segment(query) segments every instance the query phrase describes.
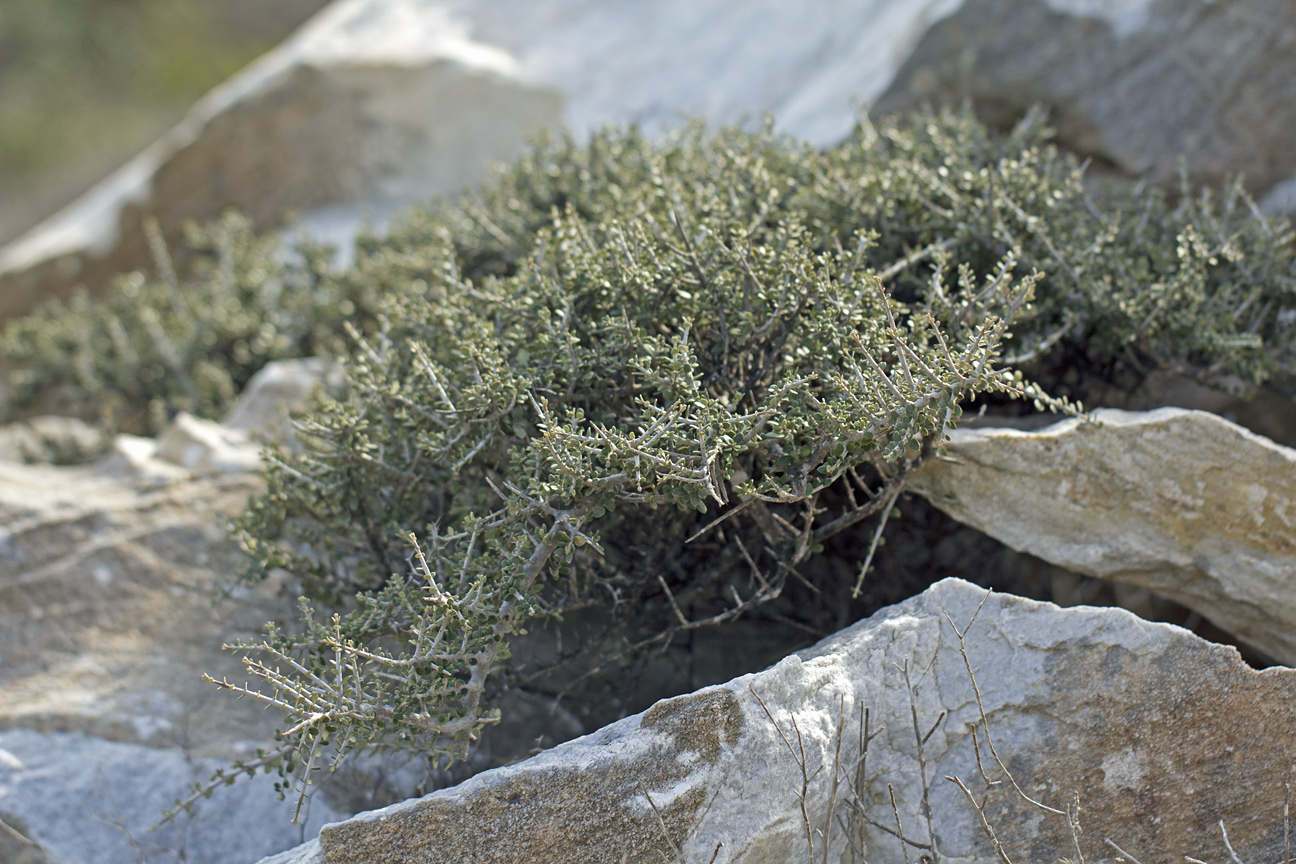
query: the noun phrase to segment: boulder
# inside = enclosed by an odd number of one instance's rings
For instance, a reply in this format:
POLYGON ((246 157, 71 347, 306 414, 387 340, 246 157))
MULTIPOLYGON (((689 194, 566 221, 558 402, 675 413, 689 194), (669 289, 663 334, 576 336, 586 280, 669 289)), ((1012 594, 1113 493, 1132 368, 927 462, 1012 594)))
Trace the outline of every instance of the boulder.
POLYGON ((302 841, 326 821, 347 815, 320 798, 303 826, 291 826, 292 804, 278 802, 271 777, 260 776, 235 795, 216 795, 174 825, 152 833, 147 830, 173 802, 216 768, 272 745, 276 718, 253 704, 228 698, 200 678, 202 672, 236 678, 244 674, 237 654, 222 649, 223 643, 258 637, 266 620, 291 621, 297 593, 279 578, 213 602, 242 566, 241 554, 226 535, 225 523, 260 486, 259 476, 245 472, 192 479, 187 471, 161 486, 138 488, 130 474, 106 471, 103 464, 67 467, 0 462, 0 763, 0 819, 37 845, 29 845, 0 828, 0 860, 45 860, 50 864, 165 862, 246 862, 302 841))
POLYGON ((1091 0, 880 0, 823 3, 811 15, 796 5, 710 0, 599 3, 575 0, 337 0, 287 41, 199 102, 179 126, 74 204, 0 250, 0 320, 23 312, 41 298, 79 283, 99 287, 111 273, 150 265, 140 217, 154 214, 168 240, 177 241, 184 219, 211 219, 230 206, 250 213, 263 228, 278 224, 288 210, 302 213, 304 229, 345 246, 366 218, 380 222, 405 203, 456 190, 482 177, 490 161, 512 157, 539 129, 567 125, 579 138, 605 122, 639 122, 654 131, 693 115, 713 124, 739 122, 772 110, 784 130, 822 146, 841 140, 856 120, 853 100, 879 114, 932 102, 968 100, 993 123, 1010 124, 1035 102, 1051 109, 1061 143, 1126 176, 1173 181, 1181 154, 1193 179, 1212 182, 1238 172, 1277 210, 1295 200, 1296 145, 1288 133, 1296 117, 1286 84, 1296 72, 1296 10, 1284 0, 1138 0, 1124 4, 1091 0))
POLYGON ((507 0, 337 0, 291 38, 198 103, 181 125, 73 204, 0 251, 0 320, 24 312, 41 298, 80 283, 100 287, 111 273, 151 265, 140 217, 153 214, 167 239, 177 242, 184 220, 213 218, 228 207, 247 211, 263 228, 278 224, 287 211, 300 212, 304 230, 345 246, 366 218, 380 222, 405 203, 456 191, 483 177, 490 162, 515 156, 538 130, 568 125, 579 137, 606 122, 676 125, 687 115, 727 124, 775 110, 788 130, 825 145, 845 137, 855 119, 852 97, 868 102, 881 92, 930 22, 956 7, 957 0, 886 0, 834 5, 813 16, 796 7, 717 0, 666 0, 653 4, 507 0))
POLYGON ((20 826, 28 844, 9 837, 36 864, 243 864, 300 842, 304 836, 313 836, 323 824, 343 817, 322 801, 314 802, 295 826, 292 822, 295 802, 281 801, 274 787, 275 777, 264 775, 244 780, 239 795, 216 795, 197 804, 191 813, 179 813, 174 821, 154 827, 177 797, 187 797, 194 782, 202 780, 223 764, 220 760, 196 758, 180 749, 125 744, 74 734, 13 730, 0 732, 0 820, 20 826))
POLYGON ((213 605, 213 600, 243 567, 242 555, 226 534, 226 523, 262 485, 255 474, 216 475, 198 479, 173 478, 166 486, 140 490, 125 476, 103 473, 98 466, 61 467, 0 463, 0 668, 0 729, 79 733, 116 741, 161 747, 186 746, 201 756, 241 757, 273 738, 274 718, 254 705, 225 698, 200 678, 202 672, 238 678, 244 674, 238 656, 221 648, 223 643, 258 637, 266 621, 293 619, 296 596, 282 580, 272 580, 213 605))
POLYGON ((1093 411, 1094 423, 1072 418, 1032 432, 1003 429, 956 429, 944 457, 927 463, 909 486, 944 512, 1012 547, 1078 573, 1145 588, 1194 610, 1240 640, 1290 666, 1296 663, 1296 453, 1215 415, 1172 407, 1147 412, 1093 411))
POLYGON ((186 469, 196 476, 223 473, 256 471, 260 468, 259 448, 243 434, 214 421, 202 419, 181 411, 157 438, 154 457, 186 469))
POLYGON ((1109 838, 1128 860, 1224 859, 1221 824, 1241 860, 1279 860, 1284 853, 1284 790, 1293 757, 1284 729, 1296 728, 1296 669, 1251 670, 1231 648, 1208 643, 1174 626, 1146 622, 1122 610, 1058 607, 983 590, 960 580, 946 580, 758 673, 672 699, 514 766, 480 774, 459 786, 323 827, 319 839, 261 864, 396 864, 400 862, 690 862, 771 864, 814 859, 838 861, 995 860, 997 852, 979 822, 982 815, 1013 860, 1075 859, 1074 839, 1091 860, 1112 860, 1109 838), (897 833, 918 846, 903 851, 897 833), (1066 814, 1080 817, 1076 834, 1066 814))
POLYGON ((223 427, 240 433, 250 439, 292 446, 296 440, 290 417, 291 412, 304 408, 318 388, 335 394, 344 384, 343 373, 338 365, 320 357, 271 361, 253 376, 221 422, 223 427))
MULTIPOLYGON (((355 759, 324 779, 305 823, 292 826, 293 804, 277 802, 272 777, 241 778, 235 790, 219 789, 175 826, 149 833, 166 808, 217 769, 273 746, 278 715, 249 700, 236 700, 200 677, 246 679, 239 656, 222 645, 260 639, 267 621, 291 629, 297 618, 298 588, 280 571, 252 587, 234 582, 246 561, 225 530, 228 522, 261 487, 256 449, 241 432, 183 415, 157 440, 117 435, 112 455, 96 463, 69 467, 0 460, 0 862, 28 864, 129 864, 178 861, 249 862, 309 838, 322 823, 455 781, 583 732, 578 721, 548 698, 515 690, 503 700, 510 719, 479 744, 470 763, 456 774, 437 771, 422 758, 396 754, 355 759)), ((268 385, 240 400, 256 429, 259 417, 274 418, 284 407, 268 385)))
POLYGON ((0 320, 24 312, 45 295, 76 284, 102 285, 111 274, 151 264, 142 216, 155 216, 167 240, 178 242, 185 220, 209 220, 233 206, 247 213, 264 227, 276 224, 286 213, 342 202, 364 202, 370 210, 453 190, 479 175, 489 161, 514 156, 527 137, 559 117, 560 96, 542 85, 525 82, 516 61, 498 48, 472 39, 465 21, 440 4, 413 0, 344 0, 325 9, 287 41, 202 99, 176 128, 65 209, 0 250, 0 320))
POLYGON ((1296 172, 1296 141, 1290 134, 1296 115, 1289 83, 1296 71, 1296 7, 1284 0, 1126 0, 964 0, 956 11, 931 26, 875 104, 875 113, 888 113, 932 102, 971 102, 983 118, 996 125, 1010 126, 1035 103, 1047 107, 1062 145, 1091 157, 1102 168, 1164 184, 1176 183, 1181 162, 1194 182, 1216 184, 1241 173, 1254 194, 1262 195, 1296 172))

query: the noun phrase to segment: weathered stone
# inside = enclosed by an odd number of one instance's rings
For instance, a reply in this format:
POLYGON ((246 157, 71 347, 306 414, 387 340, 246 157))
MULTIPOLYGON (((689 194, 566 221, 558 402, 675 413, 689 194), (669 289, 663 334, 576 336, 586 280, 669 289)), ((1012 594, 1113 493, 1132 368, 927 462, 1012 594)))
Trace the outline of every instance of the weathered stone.
POLYGON ((260 466, 259 448, 243 434, 213 421, 201 419, 182 411, 158 436, 154 457, 184 468, 197 477, 211 474, 256 471, 260 466))
MULTIPOLYGON (((925 844, 935 835, 940 860, 988 862, 996 858, 965 796, 946 776, 960 778, 980 798, 984 790, 971 732, 984 721, 954 633, 976 619, 965 641, 995 748, 1024 792, 1063 812, 1079 795, 1083 851, 1092 860, 1112 857, 1102 838, 1110 838, 1143 861, 1223 858, 1219 820, 1242 860, 1278 860, 1283 844, 1283 784, 1292 756, 1285 731, 1296 725, 1296 669, 1251 670, 1233 650, 1115 609, 1068 609, 986 591, 949 579, 765 670, 674 699, 521 763, 479 775, 457 787, 324 827, 318 841, 272 859, 276 864, 396 864, 400 862, 643 862, 671 860, 676 845, 684 862, 773 864, 806 859, 807 841, 800 800, 813 831, 829 826, 829 860, 899 862, 906 859, 890 831, 899 819, 906 837, 925 844), (862 762, 860 725, 866 712, 870 741, 862 762), (847 833, 861 854, 850 857, 847 833), (923 815, 924 787, 932 812, 923 815)), ((990 794, 984 812, 1014 860, 1049 860, 1074 854, 1066 816, 1038 811, 1001 782, 990 794)), ((980 729, 981 762, 992 778, 1002 779, 980 729)))
MULTIPOLYGON (((226 524, 262 486, 258 474, 245 471, 204 476, 155 457, 155 441, 118 435, 116 455, 94 465, 61 467, 0 461, 0 820, 41 844, 38 850, 0 826, 0 862, 18 861, 47 864, 136 863, 125 837, 103 841, 92 815, 113 819, 112 804, 144 849, 188 843, 188 859, 146 854, 146 861, 249 861, 312 835, 290 825, 292 806, 269 805, 269 778, 216 791, 180 833, 149 834, 145 831, 197 778, 273 745, 279 715, 248 699, 237 700, 201 679, 202 673, 235 681, 247 680, 238 654, 221 648, 227 642, 258 641, 268 620, 289 628, 296 619, 296 588, 281 572, 252 587, 233 584, 245 560, 226 532, 226 524), (222 845, 212 839, 219 832, 239 834, 240 842, 222 845), (101 853, 85 854, 86 844, 103 847, 101 853), (108 780, 95 772, 103 761, 108 780)), ((309 826, 453 782, 416 757, 394 756, 355 759, 321 781, 309 826)), ((515 691, 503 700, 510 717, 479 746, 469 768, 483 771, 584 731, 571 715, 540 696, 515 691)))
POLYGON ((343 384, 341 367, 325 359, 316 357, 274 361, 267 364, 252 377, 230 410, 222 420, 222 426, 241 433, 249 438, 290 446, 296 440, 289 413, 304 407, 318 387, 335 393, 343 384))
POLYGON ((0 427, 0 460, 33 463, 76 464, 92 461, 107 452, 111 445, 111 437, 102 430, 75 418, 52 415, 43 415, 0 427))
POLYGON ((250 746, 272 740, 275 718, 248 702, 228 699, 200 678, 202 671, 241 679, 244 674, 236 654, 221 649, 225 642, 256 638, 267 620, 291 620, 296 599, 283 583, 271 582, 214 606, 212 601, 222 584, 237 575, 244 559, 226 535, 225 523, 260 486, 259 476, 243 474, 180 481, 143 493, 122 477, 102 474, 98 466, 62 467, 0 463, 0 690, 0 729, 79 732, 107 739, 160 746, 178 746, 182 740, 201 755, 242 756, 250 746))
POLYGON ((222 765, 218 759, 196 759, 179 748, 156 748, 111 742, 80 735, 13 730, 0 732, 0 819, 21 825, 23 835, 37 845, 22 844, 13 837, 11 846, 36 864, 245 864, 315 834, 323 824, 343 816, 315 801, 296 826, 292 824, 294 801, 281 801, 273 787, 276 778, 264 775, 244 780, 238 794, 218 795, 198 802, 192 813, 179 813, 174 822, 150 830, 177 798, 189 796, 191 785, 222 765))
POLYGON ((964 0, 958 10, 930 28, 873 109, 881 114, 929 103, 970 101, 985 119, 1008 127, 1035 103, 1047 107, 1061 143, 1127 175, 1170 184, 1177 180, 1180 156, 1194 181, 1216 183, 1243 173, 1249 188, 1261 195, 1296 171, 1296 141, 1289 131, 1296 122, 1296 104, 1290 97, 1290 82, 1296 73, 1296 6, 1284 0, 1126 0, 964 0))
POLYGON ((178 242, 184 221, 212 219, 229 207, 238 207, 263 226, 276 224, 287 212, 342 202, 367 201, 371 207, 451 192, 480 174, 491 160, 514 156, 530 134, 559 117, 559 95, 522 80, 514 60, 498 48, 472 40, 465 23, 440 4, 410 0, 345 0, 327 8, 289 40, 198 102, 180 125, 73 204, 0 251, 0 320, 20 313, 51 292, 80 283, 99 286, 113 273, 151 265, 140 217, 155 215, 167 239, 178 242))
POLYGON ((882 91, 929 23, 957 6, 959 0, 870 0, 808 16, 799 8, 716 0, 662 0, 651 7, 570 0, 538 3, 520 0, 338 0, 288 41, 202 100, 180 126, 77 202, 0 251, 0 320, 25 311, 40 298, 80 282, 99 286, 111 273, 150 265, 139 218, 153 213, 168 239, 178 240, 183 220, 212 218, 231 206, 249 213, 263 228, 277 223, 288 209, 304 213, 302 228, 346 245, 366 213, 380 221, 402 204, 457 190, 481 178, 491 161, 514 156, 540 128, 567 125, 580 137, 606 122, 641 122, 654 131, 693 115, 724 124, 775 111, 786 129, 823 145, 845 137, 855 119, 851 99, 870 101, 882 91))
POLYGON ((1296 664, 1296 452, 1206 412, 1167 408, 1144 413, 1103 410, 1093 412, 1098 424, 1069 419, 1035 432, 995 429, 956 430, 948 447, 948 458, 929 462, 909 486, 945 512, 1014 548, 1079 573, 1146 588, 1192 609, 1241 640, 1286 664, 1296 664))
MULTIPOLYGON (((233 793, 198 802, 197 815, 152 835, 147 830, 190 785, 233 759, 255 757, 257 748, 272 746, 276 717, 247 700, 232 700, 201 679, 202 671, 239 680, 245 675, 237 654, 221 649, 225 642, 257 638, 267 620, 291 621, 297 595, 281 580, 272 580, 213 605, 220 587, 238 574, 243 558, 226 534, 225 523, 261 485, 258 475, 243 473, 197 480, 175 477, 159 488, 139 491, 131 474, 106 473, 103 465, 60 467, 0 462, 0 819, 18 818, 52 864, 164 862, 247 862, 310 836, 291 826, 292 806, 275 801, 272 778, 261 777, 233 793), (184 847, 184 858, 162 851, 184 847)), ((308 828, 351 811, 331 810, 321 798, 308 828)), ((21 843, 23 855, 35 855, 34 848, 21 843)))
POLYGON ((1061 142, 1126 175, 1172 182, 1181 154, 1193 178, 1209 182, 1243 172, 1252 191, 1281 211, 1295 199, 1296 146, 1289 131, 1296 119, 1287 84, 1296 72, 1296 10, 1285 0, 1130 0, 881 0, 824 6, 809 16, 799 7, 716 0, 660 0, 650 7, 565 0, 337 0, 287 42, 199 102, 182 124, 92 191, 0 252, 0 320, 25 311, 38 299, 80 282, 98 286, 112 273, 150 265, 140 215, 155 214, 167 238, 177 241, 183 220, 212 218, 231 206, 246 211, 263 227, 279 223, 287 210, 305 213, 304 227, 345 245, 366 213, 381 221, 404 203, 456 190, 480 178, 490 160, 512 157, 538 129, 565 124, 579 137, 606 122, 639 122, 653 131, 692 115, 719 125, 773 111, 783 129, 823 146, 843 138, 855 120, 852 99, 881 114, 930 102, 968 100, 993 123, 1009 124, 1036 102, 1050 109, 1061 142))

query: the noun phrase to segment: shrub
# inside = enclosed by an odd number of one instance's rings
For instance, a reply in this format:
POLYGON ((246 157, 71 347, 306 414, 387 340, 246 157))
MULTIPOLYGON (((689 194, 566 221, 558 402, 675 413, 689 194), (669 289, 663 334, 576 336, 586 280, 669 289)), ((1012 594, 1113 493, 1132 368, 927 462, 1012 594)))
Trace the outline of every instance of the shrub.
POLYGON ((1097 210, 1074 160, 1049 148, 1038 116, 998 139, 963 113, 871 128, 822 154, 772 133, 691 129, 657 145, 630 131, 604 130, 585 148, 566 141, 544 143, 472 196, 413 215, 387 239, 365 241, 350 277, 389 289, 378 333, 355 341, 346 398, 325 403, 302 425, 313 445, 304 455, 278 454, 267 474, 268 489, 239 524, 256 575, 283 566, 340 611, 321 622, 304 607, 304 633, 271 631, 249 666, 270 692, 224 685, 274 704, 288 715, 280 770, 305 778, 324 755, 382 743, 458 758, 486 723, 498 680, 508 676, 510 639, 531 623, 597 602, 613 607, 614 629, 583 649, 612 662, 701 626, 723 623, 779 596, 790 577, 805 579, 826 540, 891 507, 909 472, 934 452, 965 406, 978 399, 1026 399, 1039 408, 1074 410, 1059 393, 1169 367, 1215 384, 1252 385, 1291 368, 1292 293, 1291 229, 1258 218, 1238 185, 1222 200, 1138 188, 1097 210))
MULTIPOLYGON (((691 128, 656 143, 631 130, 603 130, 586 145, 546 140, 477 191, 412 213, 387 236, 360 238, 354 265, 334 273, 323 249, 285 257, 234 216, 195 237, 199 252, 183 284, 159 247, 159 278, 123 277, 102 302, 81 298, 10 325, 3 339, 24 399, 83 403, 116 427, 151 430, 181 408, 214 417, 265 360, 307 353, 343 353, 349 388, 302 419, 306 452, 273 454, 263 493, 236 527, 252 558, 247 579, 284 567, 336 613, 324 621, 304 602, 301 630, 270 629, 249 667, 268 689, 239 688, 285 712, 282 746, 239 769, 272 768, 303 781, 320 762, 372 744, 417 748, 442 758, 463 757, 511 677, 510 640, 532 624, 596 604, 610 609, 610 628, 576 648, 605 670, 696 628, 726 623, 780 597, 790 578, 811 585, 824 574, 819 551, 875 514, 883 525, 910 471, 934 453, 965 407, 1015 399, 1066 412, 1090 392, 1133 385, 1155 368, 1240 390, 1292 372, 1296 307, 1291 226, 1263 219, 1237 183, 1220 194, 1135 187, 1094 203, 1076 160, 1051 148, 1039 115, 996 137, 967 114, 944 113, 862 128, 844 144, 821 152, 772 132, 691 128)), ((881 527, 862 565, 851 559, 860 591, 881 527)))
POLYGON ((188 277, 182 284, 155 229, 150 233, 159 275, 151 279, 141 271, 117 277, 102 298, 92 298, 82 290, 69 300, 47 302, 33 314, 8 323, 0 339, 0 352, 16 368, 10 375, 8 414, 17 415, 52 411, 76 415, 114 430, 153 435, 181 409, 208 418, 220 417, 254 373, 270 360, 341 351, 344 346, 343 323, 372 321, 379 291, 330 273, 331 250, 303 244, 294 256, 282 253, 275 237, 257 237, 247 219, 232 213, 216 223, 189 232, 188 277))

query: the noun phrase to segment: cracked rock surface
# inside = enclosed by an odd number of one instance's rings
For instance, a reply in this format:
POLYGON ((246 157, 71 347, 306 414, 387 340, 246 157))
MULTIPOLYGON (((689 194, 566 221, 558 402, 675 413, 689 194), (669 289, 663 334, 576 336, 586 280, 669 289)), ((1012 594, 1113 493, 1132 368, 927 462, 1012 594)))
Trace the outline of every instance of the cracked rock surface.
POLYGON ((1222 418, 1205 412, 1165 408, 1147 412, 1095 410, 1095 424, 1072 418, 1030 433, 1003 429, 955 429, 948 445, 948 458, 930 461, 909 486, 946 513, 1016 549, 1078 573, 1146 588, 1194 610, 1243 641, 1288 665, 1296 665, 1296 451, 1272 442, 1222 418))
POLYGON ((1288 730, 1296 727, 1296 669, 1249 669, 1232 648, 1208 643, 1177 627, 1144 621, 1122 610, 1058 606, 996 594, 950 578, 756 674, 678 697, 513 766, 482 773, 459 786, 324 827, 319 839, 262 864, 396 864, 400 862, 655 862, 679 849, 684 862, 778 864, 806 858, 805 818, 829 837, 829 860, 849 861, 851 844, 875 864, 904 861, 894 825, 916 844, 934 844, 941 860, 985 863, 997 858, 964 794, 947 776, 960 778, 980 801, 985 790, 971 733, 977 727, 983 765, 992 779, 1005 779, 986 748, 985 717, 997 751, 1022 791, 1059 812, 1042 812, 1001 783, 990 791, 983 811, 1014 860, 1050 860, 1075 854, 1065 810, 1079 797, 1083 852, 1093 860, 1111 857, 1101 838, 1110 838, 1142 861, 1223 858, 1219 820, 1242 860, 1277 860, 1283 852, 1283 776, 1294 755, 1288 730), (975 619, 964 642, 979 690, 983 716, 955 634, 975 619), (867 757, 860 744, 868 725, 867 757))

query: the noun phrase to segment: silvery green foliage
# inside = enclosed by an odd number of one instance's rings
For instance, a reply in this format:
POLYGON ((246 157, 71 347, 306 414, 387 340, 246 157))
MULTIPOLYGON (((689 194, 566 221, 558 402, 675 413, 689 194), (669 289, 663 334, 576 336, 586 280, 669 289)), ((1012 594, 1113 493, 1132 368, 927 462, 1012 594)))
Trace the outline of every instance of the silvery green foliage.
POLYGON ((941 239, 891 255, 866 223, 832 235, 795 201, 809 183, 824 185, 822 156, 765 133, 692 131, 663 146, 607 131, 585 153, 605 160, 589 196, 557 195, 544 220, 508 222, 510 204, 466 204, 452 217, 425 216, 388 243, 362 249, 356 270, 380 269, 419 284, 391 295, 380 334, 355 339, 346 398, 325 404, 302 424, 311 448, 302 456, 280 455, 267 475, 268 490, 243 521, 243 536, 260 568, 287 567, 324 598, 353 598, 350 609, 295 636, 273 630, 248 668, 265 687, 225 686, 272 703, 286 713, 285 749, 302 777, 322 758, 377 743, 417 746, 452 758, 462 755, 490 714, 490 677, 507 665, 510 638, 538 616, 557 615, 596 596, 655 586, 656 633, 640 617, 627 625, 626 651, 704 624, 722 622, 779 595, 787 578, 830 537, 891 503, 904 477, 958 419, 961 404, 980 394, 1002 393, 1069 410, 999 362, 1009 323, 1029 314, 1039 275, 1023 271, 1014 248, 949 282, 944 267, 929 268, 918 292, 903 302, 892 294, 897 276, 949 254, 941 239), (688 562, 682 575, 633 566, 637 551, 665 550, 688 562), (724 513, 734 516, 685 553, 679 542, 724 513), (673 597, 701 574, 704 582, 685 615, 673 597), (846 490, 840 506, 821 507, 820 496, 833 487, 846 490))
POLYGON ((1038 116, 997 137, 963 113, 863 126, 851 140, 822 153, 771 133, 690 129, 657 144, 632 131, 606 130, 586 144, 546 141, 470 195, 411 214, 388 236, 361 238, 353 267, 330 273, 319 258, 283 259, 234 222, 214 261, 193 283, 132 277, 100 304, 87 302, 14 325, 8 339, 34 392, 104 390, 122 409, 162 417, 182 408, 211 414, 265 358, 337 347, 336 333, 351 324, 347 392, 302 419, 306 453, 277 455, 238 533, 252 555, 251 577, 284 566, 338 613, 322 620, 305 605, 300 633, 271 628, 249 665, 260 687, 238 687, 285 712, 283 746, 237 769, 275 768, 298 783, 322 762, 370 745, 399 745, 454 759, 492 717, 493 686, 510 675, 509 640, 533 621, 597 603, 612 608, 616 631, 584 649, 614 662, 698 627, 725 622, 779 596, 789 577, 803 579, 826 540, 889 508, 913 467, 931 454, 970 401, 1021 399, 1063 411, 1097 385, 1129 385, 1154 368, 1175 369, 1216 385, 1245 387, 1292 372, 1293 274, 1290 226, 1260 219, 1239 186, 1219 195, 1134 188, 1091 201, 1077 162, 1053 150, 1038 116))
POLYGON ((8 323, 0 337, 0 351, 11 365, 9 413, 56 411, 74 414, 117 430, 152 435, 181 410, 214 419, 224 413, 253 374, 271 360, 342 350, 344 320, 370 321, 378 292, 357 283, 341 283, 329 269, 330 250, 303 245, 295 256, 281 253, 276 238, 257 236, 247 218, 232 213, 213 224, 190 230, 182 281, 155 229, 150 233, 158 272, 153 278, 139 271, 117 277, 102 298, 92 298, 83 291, 68 299, 46 302, 33 314, 8 323))

